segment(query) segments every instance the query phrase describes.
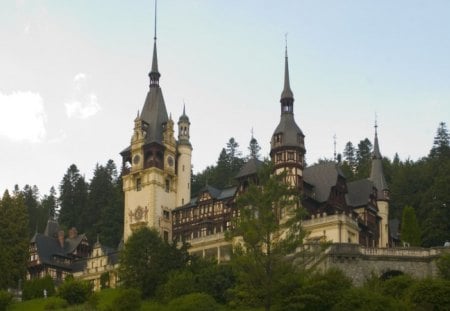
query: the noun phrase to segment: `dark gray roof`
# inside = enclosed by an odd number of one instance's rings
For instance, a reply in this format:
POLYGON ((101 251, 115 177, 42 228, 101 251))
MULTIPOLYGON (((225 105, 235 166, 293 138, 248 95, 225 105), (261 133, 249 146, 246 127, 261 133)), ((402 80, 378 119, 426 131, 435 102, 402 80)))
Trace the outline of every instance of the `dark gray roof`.
MULTIPOLYGON (((201 189, 199 193, 200 194, 204 192, 208 192, 211 196, 213 199, 222 200, 223 200, 234 197, 235 193, 236 193, 237 187, 233 186, 234 187, 230 187, 220 190, 211 186, 208 185, 201 189)), ((189 203, 179 207, 175 208, 175 210, 179 210, 185 208, 196 206, 198 203, 198 197, 193 197, 189 203)))
POLYGON ((332 187, 336 185, 339 176, 345 177, 344 176, 340 168, 333 162, 325 162, 308 167, 304 169, 303 174, 303 180, 314 187, 313 191, 315 200, 321 203, 327 201, 329 197, 330 193, 332 187))
POLYGON ((367 179, 362 179, 364 180, 359 180, 347 183, 347 187, 348 191, 346 198, 348 205, 354 207, 358 207, 367 205, 374 187, 373 182, 367 179))
POLYGON ((163 132, 164 126, 168 120, 168 116, 166 108, 161 89, 160 87, 151 87, 147 95, 143 108, 141 112, 140 118, 148 124, 147 134, 145 140, 146 143, 156 142, 162 144, 163 140, 163 132))
POLYGON ((389 190, 388 185, 385 179, 383 168, 381 152, 380 152, 377 134, 375 130, 374 148, 372 156, 371 170, 370 179, 374 184, 378 191, 377 196, 377 200, 382 200, 389 199, 385 195, 385 190, 389 190))
POLYGON ((44 235, 51 237, 56 237, 59 230, 59 225, 57 221, 53 219, 48 219, 46 227, 44 231, 44 235))
POLYGON ((288 146, 291 147, 299 147, 304 148, 303 138, 304 134, 296 123, 294 117, 294 113, 281 113, 280 121, 273 134, 271 142, 271 148, 282 147, 288 146), (283 134, 282 140, 281 144, 276 144, 275 139, 275 134, 283 134), (301 138, 301 141, 299 141, 299 134, 301 138))
POLYGON ((188 117, 185 112, 185 105, 183 105, 183 114, 180 116, 179 121, 178 123, 182 122, 186 122, 190 124, 189 118, 188 117))
POLYGON ((235 178, 239 178, 247 176, 256 174, 258 171, 258 170, 263 163, 263 162, 256 158, 251 158, 244 164, 235 178))
POLYGON ((290 87, 289 73, 288 62, 287 48, 286 46, 285 59, 285 71, 284 82, 284 86, 283 90, 281 94, 281 98, 293 98, 293 93, 290 87))

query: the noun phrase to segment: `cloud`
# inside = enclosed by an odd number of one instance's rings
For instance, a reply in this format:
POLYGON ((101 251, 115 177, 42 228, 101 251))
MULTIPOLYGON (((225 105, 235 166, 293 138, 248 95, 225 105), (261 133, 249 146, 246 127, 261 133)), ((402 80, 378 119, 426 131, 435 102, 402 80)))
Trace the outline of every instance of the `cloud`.
POLYGON ((73 84, 74 94, 71 100, 65 103, 66 113, 69 118, 73 118, 86 119, 91 117, 98 113, 102 109, 98 102, 97 95, 89 89, 88 75, 84 73, 77 73, 73 79, 73 84))
POLYGON ((47 118, 44 107, 43 100, 40 94, 27 91, 17 91, 8 95, 0 92, 0 136, 6 137, 13 141, 27 141, 35 143, 42 142, 46 136, 46 124, 47 118))

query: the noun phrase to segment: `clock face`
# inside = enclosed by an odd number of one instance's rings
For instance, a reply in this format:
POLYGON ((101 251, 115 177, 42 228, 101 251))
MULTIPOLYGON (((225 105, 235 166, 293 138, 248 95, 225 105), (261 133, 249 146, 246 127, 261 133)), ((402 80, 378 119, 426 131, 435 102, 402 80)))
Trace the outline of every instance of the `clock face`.
POLYGON ((135 155, 133 158, 133 162, 136 166, 138 164, 140 160, 140 156, 139 155, 135 155))
POLYGON ((168 156, 167 160, 168 164, 168 165, 172 167, 174 164, 174 160, 172 156, 168 156))

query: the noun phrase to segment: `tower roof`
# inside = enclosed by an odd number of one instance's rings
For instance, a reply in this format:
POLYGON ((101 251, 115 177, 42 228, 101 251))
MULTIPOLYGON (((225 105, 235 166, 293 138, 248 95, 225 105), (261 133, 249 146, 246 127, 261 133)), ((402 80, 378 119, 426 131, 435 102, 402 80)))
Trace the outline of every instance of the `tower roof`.
POLYGON ((155 3, 155 17, 154 40, 152 64, 151 70, 149 74, 150 80, 150 88, 147 94, 143 108, 139 117, 148 125, 145 141, 147 143, 157 142, 162 144, 163 138, 163 132, 165 125, 169 119, 166 108, 162 92, 159 83, 160 74, 158 70, 157 48, 156 41, 156 0, 155 3))
POLYGON ((293 107, 294 100, 292 91, 290 87, 288 62, 287 47, 286 48, 285 53, 285 62, 284 85, 280 100, 281 106, 281 114, 280 121, 273 134, 271 144, 271 149, 282 147, 298 147, 304 150, 304 134, 296 123, 294 118, 293 107), (281 133, 281 137, 276 136, 281 133))
POLYGON ((284 86, 283 90, 281 94, 281 100, 285 98, 289 98, 293 99, 293 93, 290 87, 289 71, 288 64, 288 60, 287 47, 286 45, 285 54, 285 65, 284 82, 284 86))
POLYGON ((375 129, 374 148, 372 154, 371 172, 369 178, 374 184, 378 192, 376 197, 380 200, 384 200, 388 199, 384 191, 389 189, 384 174, 382 162, 382 157, 379 146, 378 140, 377 129, 378 125, 375 125, 375 129))
POLYGON ((182 121, 189 123, 189 118, 186 114, 185 109, 185 105, 183 105, 183 112, 179 119, 179 122, 184 122, 182 121))

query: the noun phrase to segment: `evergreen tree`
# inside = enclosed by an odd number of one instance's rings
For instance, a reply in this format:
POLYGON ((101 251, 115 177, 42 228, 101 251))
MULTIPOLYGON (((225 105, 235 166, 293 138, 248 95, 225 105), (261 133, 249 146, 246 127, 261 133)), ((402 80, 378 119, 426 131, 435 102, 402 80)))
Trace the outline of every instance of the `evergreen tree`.
POLYGON ((267 310, 281 301, 285 288, 292 285, 292 276, 296 275, 297 267, 301 264, 299 260, 294 264, 294 260, 299 258, 292 255, 298 247, 302 245, 305 234, 300 224, 302 209, 296 207, 299 201, 298 195, 295 190, 287 186, 283 181, 284 176, 271 174, 272 166, 266 163, 261 169, 258 175, 259 183, 250 185, 246 192, 238 197, 237 205, 239 210, 239 216, 233 220, 233 228, 229 234, 228 238, 237 237, 242 240, 242 244, 237 243, 234 248, 231 262, 237 277, 237 286, 233 291, 236 300, 248 305, 263 306, 267 310))
POLYGON ((40 222, 39 224, 40 217, 41 211, 40 213, 39 191, 37 186, 25 185, 20 193, 22 194, 25 206, 26 206, 29 217, 29 226, 28 230, 30 238, 39 227, 40 229, 40 222))
POLYGON ((19 280, 23 280, 25 276, 28 257, 29 236, 28 223, 28 215, 23 196, 21 193, 15 193, 12 197, 6 190, 0 202, 0 270, 2 274, 0 280, 0 289, 5 289, 9 287, 13 288, 17 288, 19 280))
POLYGON ((76 227, 81 232, 85 229, 84 222, 81 215, 85 215, 85 211, 88 197, 88 186, 84 178, 80 173, 76 165, 72 164, 68 169, 61 182, 59 188, 60 195, 59 200, 60 207, 59 218, 59 223, 67 228, 76 227))
POLYGON ((238 142, 232 137, 231 137, 226 145, 226 153, 232 174, 231 175, 233 179, 236 174, 237 174, 243 163, 244 162, 241 156, 242 156, 242 152, 238 151, 239 146, 238 142))
POLYGON ((429 155, 431 157, 450 156, 450 135, 447 128, 446 123, 442 122, 440 122, 436 135, 434 139, 433 147, 432 148, 429 155))
POLYGON ((401 240, 407 243, 411 246, 419 246, 421 242, 421 234, 419 225, 416 218, 415 209, 410 206, 405 206, 403 210, 402 222, 401 227, 401 240))
POLYGON ((355 149, 352 143, 349 140, 345 146, 345 148, 343 152, 343 157, 342 170, 348 181, 352 180, 356 170, 356 157, 355 153, 356 153, 355 149))
POLYGON ((249 152, 248 159, 259 159, 260 157, 260 152, 261 148, 259 145, 258 141, 252 136, 251 140, 250 140, 248 148, 249 152))
POLYGON ((358 148, 356 154, 357 163, 356 170, 356 176, 355 174, 356 179, 358 179, 367 178, 370 174, 371 152, 372 148, 372 144, 368 138, 364 138, 366 139, 360 141, 358 145, 358 148))

